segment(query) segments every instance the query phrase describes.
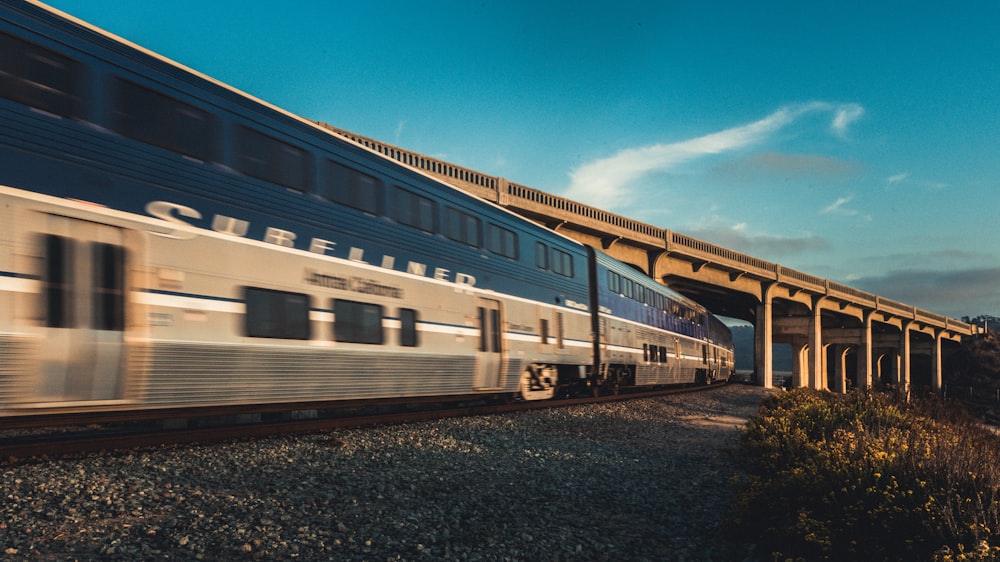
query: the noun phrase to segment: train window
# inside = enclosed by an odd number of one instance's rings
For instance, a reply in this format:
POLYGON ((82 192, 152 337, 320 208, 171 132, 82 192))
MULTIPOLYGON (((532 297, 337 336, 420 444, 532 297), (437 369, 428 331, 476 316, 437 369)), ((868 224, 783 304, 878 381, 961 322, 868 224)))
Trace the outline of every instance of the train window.
POLYGON ((237 128, 237 146, 236 169, 244 174, 300 191, 306 191, 307 160, 305 151, 299 148, 244 126, 237 128))
POLYGON ((633 295, 634 284, 632 280, 623 277, 622 291, 622 295, 627 298, 632 299, 633 295))
POLYGON ((246 305, 245 326, 246 335, 251 337, 295 339, 310 339, 310 324, 309 320, 310 302, 309 296, 304 294, 249 287, 244 287, 244 296, 246 305))
POLYGON ((494 253, 508 257, 512 259, 518 259, 518 243, 517 234, 509 230, 490 223, 487 227, 486 246, 488 250, 494 253))
POLYGON ((400 333, 400 346, 415 347, 419 345, 417 327, 417 311, 412 309, 400 309, 400 320, 401 324, 400 333))
POLYGON ((647 361, 648 362, 650 360, 649 355, 649 351, 650 345, 646 343, 643 343, 643 361, 647 361))
POLYGON ((540 319, 540 339, 542 344, 549 344, 549 319, 540 319))
POLYGON ((214 131, 214 123, 208 112, 126 80, 118 79, 116 83, 116 102, 114 106, 114 128, 123 135, 204 161, 210 160, 214 131))
POLYGON ((383 195, 382 183, 379 179, 330 160, 326 160, 325 180, 320 189, 319 195, 329 200, 375 215, 381 215, 383 195))
POLYGON ((48 49, 0 32, 0 53, 4 53, 0 60, 0 96, 61 116, 70 117, 79 114, 79 98, 80 64, 74 60, 48 49))
POLYGON ((109 330, 120 331, 124 329, 125 277, 125 250, 120 246, 104 243, 96 243, 92 246, 93 254, 93 289, 92 328, 99 330, 109 330))
POLYGON ((659 360, 662 364, 667 362, 667 348, 664 346, 660 346, 658 347, 659 353, 659 360))
POLYGON ((475 247, 481 247, 481 232, 482 228, 480 219, 464 212, 449 207, 447 211, 445 225, 445 235, 453 240, 475 247))
POLYGON ((549 262, 548 247, 544 244, 540 242, 536 242, 535 246, 536 260, 536 267, 546 270, 549 269, 549 262))
POLYGON ((46 235, 44 239, 45 263, 45 268, 43 276, 43 293, 45 313, 45 327, 64 328, 71 327, 73 323, 72 279, 71 274, 74 261, 72 240, 64 237, 53 235, 46 235))
POLYGON ((437 208, 435 202, 428 198, 413 193, 398 187, 394 189, 393 203, 393 218, 400 223, 417 228, 426 232, 433 233, 437 232, 437 208))
POLYGON ((555 273, 572 278, 574 275, 573 263, 571 254, 557 249, 553 249, 552 269, 555 273))
POLYGON ((608 271, 608 288, 612 293, 621 294, 622 290, 621 285, 621 278, 620 274, 612 271, 608 271))
POLYGON ((382 320, 383 316, 383 309, 380 305, 336 299, 333 301, 334 319, 334 340, 340 342, 371 344, 384 344, 382 320))

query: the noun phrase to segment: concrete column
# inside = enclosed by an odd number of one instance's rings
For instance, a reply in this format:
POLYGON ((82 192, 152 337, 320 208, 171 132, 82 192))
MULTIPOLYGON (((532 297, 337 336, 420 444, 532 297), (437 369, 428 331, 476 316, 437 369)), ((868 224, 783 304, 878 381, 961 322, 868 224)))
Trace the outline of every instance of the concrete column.
POLYGON ((834 384, 832 390, 838 393, 846 393, 847 389, 846 376, 847 376, 846 357, 851 350, 851 346, 837 344, 833 346, 833 359, 834 363, 832 367, 832 371, 834 375, 834 384))
POLYGON ((792 387, 797 388, 807 386, 808 374, 808 344, 804 342, 802 338, 794 338, 792 342, 792 387))
POLYGON ((942 339, 944 332, 940 330, 935 330, 934 340, 932 345, 931 360, 931 372, 932 387, 934 392, 940 394, 942 390, 943 383, 942 378, 942 339))
POLYGON ((830 359, 830 354, 832 354, 832 365, 828 366, 830 370, 828 372, 829 388, 832 392, 843 393, 846 385, 844 380, 841 377, 843 370, 842 346, 838 344, 831 344, 828 349, 825 355, 828 360, 830 359))
POLYGON ((772 388, 773 384, 773 320, 772 311, 773 291, 778 283, 772 283, 764 287, 762 293, 762 302, 758 306, 755 327, 755 371, 760 379, 758 383, 765 388, 772 388))
POLYGON ((860 344, 857 350, 857 387, 860 389, 870 388, 872 384, 873 372, 872 320, 873 311, 865 311, 863 314, 863 324, 861 330, 860 344))
POLYGON ((797 371, 797 378, 796 387, 812 388, 812 384, 811 351, 810 353, 809 339, 801 339, 798 347, 799 365, 797 371))
POLYGON ((913 322, 904 322, 900 339, 899 358, 899 367, 898 371, 899 375, 898 381, 901 390, 904 394, 909 395, 911 360, 911 353, 910 330, 913 322))
POLYGON ((821 308, 821 303, 824 297, 813 297, 812 313, 810 317, 809 332, 810 365, 808 386, 814 389, 821 390, 826 388, 826 378, 824 368, 824 348, 822 338, 821 308))

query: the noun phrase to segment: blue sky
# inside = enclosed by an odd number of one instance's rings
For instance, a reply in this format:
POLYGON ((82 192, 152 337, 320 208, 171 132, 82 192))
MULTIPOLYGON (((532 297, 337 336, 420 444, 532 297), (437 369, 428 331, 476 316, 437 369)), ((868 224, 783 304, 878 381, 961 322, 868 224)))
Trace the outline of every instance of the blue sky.
POLYGON ((794 268, 950 316, 1000 315, 1000 23, 1000 0, 797 2, 682 1, 550 2, 511 0, 396 2, 177 0, 150 3, 131 0, 51 0, 53 6, 297 114, 693 236, 794 268))

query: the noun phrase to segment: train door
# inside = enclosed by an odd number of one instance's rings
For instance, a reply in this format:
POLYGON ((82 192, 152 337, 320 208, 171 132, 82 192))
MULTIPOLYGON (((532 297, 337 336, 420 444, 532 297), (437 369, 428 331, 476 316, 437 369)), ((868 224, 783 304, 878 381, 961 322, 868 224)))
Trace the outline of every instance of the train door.
POLYGON ((41 294, 42 332, 41 367, 35 390, 35 402, 40 403, 112 400, 121 398, 123 391, 123 350, 126 292, 125 287, 126 255, 123 231, 115 227, 48 214, 46 231, 40 235, 42 289, 41 294))
POLYGON ((503 384, 503 369, 504 365, 502 329, 501 306, 499 301, 481 298, 478 302, 478 318, 480 333, 476 361, 476 389, 480 390, 501 388, 503 384))

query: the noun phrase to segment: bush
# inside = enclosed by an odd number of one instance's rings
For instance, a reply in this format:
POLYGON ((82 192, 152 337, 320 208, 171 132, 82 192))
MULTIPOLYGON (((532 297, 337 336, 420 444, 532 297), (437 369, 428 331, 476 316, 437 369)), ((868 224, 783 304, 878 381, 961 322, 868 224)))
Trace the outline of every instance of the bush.
POLYGON ((739 482, 737 504, 730 526, 741 540, 756 543, 762 552, 774 553, 775 559, 838 560, 1000 560, 1000 515, 1000 439, 966 415, 934 398, 908 401, 886 392, 861 392, 839 395, 801 389, 770 396, 741 434, 741 453, 749 475, 739 482))

